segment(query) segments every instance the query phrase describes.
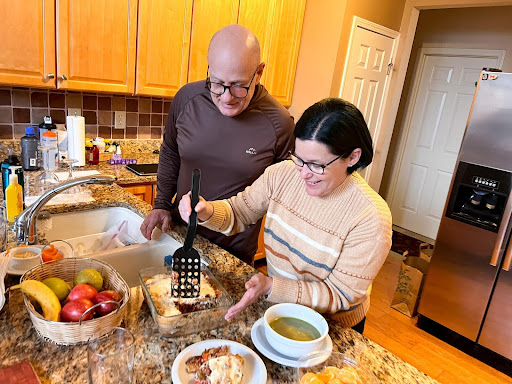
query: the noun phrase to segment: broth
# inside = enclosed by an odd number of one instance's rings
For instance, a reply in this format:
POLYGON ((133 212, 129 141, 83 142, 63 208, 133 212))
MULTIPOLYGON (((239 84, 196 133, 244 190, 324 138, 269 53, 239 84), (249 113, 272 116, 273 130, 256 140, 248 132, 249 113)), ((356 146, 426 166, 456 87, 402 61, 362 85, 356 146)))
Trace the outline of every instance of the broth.
POLYGON ((295 318, 291 317, 278 317, 269 322, 269 324, 272 329, 281 335, 287 338, 298 341, 309 341, 317 339, 321 336, 320 332, 312 325, 307 322, 300 319, 295 318))

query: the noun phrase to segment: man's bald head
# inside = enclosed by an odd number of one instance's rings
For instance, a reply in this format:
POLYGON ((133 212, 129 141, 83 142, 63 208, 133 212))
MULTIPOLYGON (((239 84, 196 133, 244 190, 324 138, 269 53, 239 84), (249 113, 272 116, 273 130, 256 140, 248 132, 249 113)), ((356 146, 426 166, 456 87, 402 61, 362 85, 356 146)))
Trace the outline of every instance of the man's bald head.
POLYGON ((248 29, 239 25, 229 25, 216 32, 211 40, 208 52, 209 84, 213 84, 245 88, 247 92, 247 97, 236 97, 232 95, 231 90, 224 89, 224 93, 210 93, 213 102, 222 114, 229 117, 233 117, 243 112, 250 104, 257 86, 260 82, 265 64, 261 62, 259 42, 254 34, 248 29))
POLYGON ((225 27, 216 32, 211 39, 208 51, 208 60, 209 62, 228 57, 232 60, 245 64, 255 69, 260 63, 261 58, 259 41, 255 35, 247 28, 237 24, 233 24, 225 27))

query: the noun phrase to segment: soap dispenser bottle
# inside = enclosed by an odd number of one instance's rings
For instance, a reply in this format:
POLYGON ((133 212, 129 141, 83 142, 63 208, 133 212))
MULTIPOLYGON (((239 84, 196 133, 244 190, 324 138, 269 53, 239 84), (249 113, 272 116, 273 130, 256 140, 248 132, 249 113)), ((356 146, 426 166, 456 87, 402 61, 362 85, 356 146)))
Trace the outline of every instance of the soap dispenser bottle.
POLYGON ((23 210, 23 190, 22 186, 18 182, 18 175, 12 172, 9 176, 9 184, 5 192, 6 206, 7 214, 7 218, 9 222, 14 222, 16 216, 20 215, 23 210))

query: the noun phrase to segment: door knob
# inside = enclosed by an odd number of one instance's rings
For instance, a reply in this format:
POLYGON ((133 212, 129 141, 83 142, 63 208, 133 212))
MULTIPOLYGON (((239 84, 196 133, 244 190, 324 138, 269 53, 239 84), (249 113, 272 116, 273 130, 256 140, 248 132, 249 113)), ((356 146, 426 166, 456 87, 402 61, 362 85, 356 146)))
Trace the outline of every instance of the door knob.
POLYGON ((68 80, 68 79, 67 75, 63 74, 61 77, 62 82, 63 81, 68 80))
POLYGON ((47 74, 47 75, 43 77, 43 82, 45 83, 49 81, 50 79, 54 79, 55 78, 55 74, 51 73, 47 74))

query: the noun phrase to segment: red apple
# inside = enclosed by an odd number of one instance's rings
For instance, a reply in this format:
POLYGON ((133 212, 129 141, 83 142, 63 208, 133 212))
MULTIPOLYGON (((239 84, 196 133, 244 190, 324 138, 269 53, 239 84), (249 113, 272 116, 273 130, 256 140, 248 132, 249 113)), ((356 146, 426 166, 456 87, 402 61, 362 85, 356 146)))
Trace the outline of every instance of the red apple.
MULTIPOLYGON (((101 303, 105 301, 114 301, 121 302, 121 296, 116 292, 112 290, 106 290, 100 292, 92 298, 93 304, 97 304, 101 303)), ((102 316, 106 315, 111 312, 117 310, 118 305, 114 303, 106 303, 102 304, 95 308, 96 315, 102 316)))
MULTIPOLYGON (((65 304, 61 311, 61 320, 65 322, 79 322, 80 318, 84 313, 88 309, 94 305, 92 301, 84 298, 80 298, 69 302, 65 304)), ((82 321, 88 320, 92 319, 94 314, 94 310, 92 310, 83 316, 82 321)))
POLYGON ((96 289, 90 285, 86 284, 78 284, 71 290, 67 297, 67 301, 74 301, 78 299, 85 299, 92 300, 93 297, 98 293, 96 289))

